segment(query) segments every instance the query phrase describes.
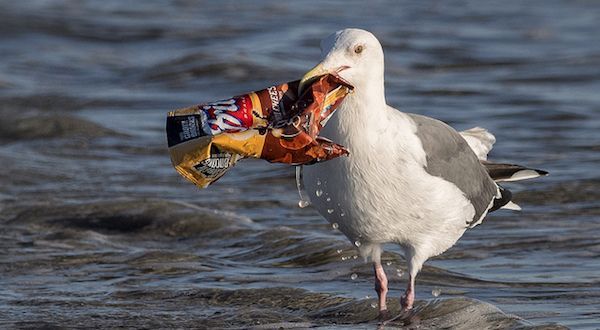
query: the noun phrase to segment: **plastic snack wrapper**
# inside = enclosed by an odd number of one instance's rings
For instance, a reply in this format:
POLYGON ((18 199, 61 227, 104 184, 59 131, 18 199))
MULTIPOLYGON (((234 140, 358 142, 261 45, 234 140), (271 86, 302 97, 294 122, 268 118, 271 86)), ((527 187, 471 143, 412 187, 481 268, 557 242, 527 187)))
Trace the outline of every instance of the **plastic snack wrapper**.
POLYGON ((301 165, 324 161, 348 154, 348 150, 344 147, 317 135, 347 94, 352 91, 352 87, 336 75, 327 74, 314 81, 298 95, 299 81, 294 81, 224 100, 202 104, 169 112, 166 125, 168 145, 172 164, 180 174, 198 186, 204 188, 217 180, 240 159, 248 157, 265 159, 270 162, 301 165))

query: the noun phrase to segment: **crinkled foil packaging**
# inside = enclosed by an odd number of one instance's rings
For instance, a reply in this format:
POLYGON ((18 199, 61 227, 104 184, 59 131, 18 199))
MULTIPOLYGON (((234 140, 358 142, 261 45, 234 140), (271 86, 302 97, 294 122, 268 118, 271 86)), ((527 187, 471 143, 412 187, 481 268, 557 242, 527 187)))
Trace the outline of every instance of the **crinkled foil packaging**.
POLYGON ((264 159, 270 162, 294 165, 310 164, 328 160, 348 154, 347 149, 333 142, 318 136, 321 129, 345 97, 352 91, 352 87, 337 76, 327 74, 312 82, 299 96, 298 91, 299 81, 294 81, 224 100, 203 104, 168 112, 166 127, 169 151, 173 166, 183 176, 203 189, 220 178, 241 159, 247 157, 264 159))

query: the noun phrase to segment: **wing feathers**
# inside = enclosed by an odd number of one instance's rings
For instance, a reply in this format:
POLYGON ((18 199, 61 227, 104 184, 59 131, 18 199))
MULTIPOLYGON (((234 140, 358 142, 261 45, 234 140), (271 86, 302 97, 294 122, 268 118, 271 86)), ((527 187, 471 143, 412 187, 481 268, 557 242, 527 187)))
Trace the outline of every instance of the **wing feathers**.
POLYGON ((547 175, 549 173, 543 170, 535 169, 528 168, 520 165, 510 164, 497 163, 493 163, 486 161, 481 161, 490 176, 494 181, 499 182, 506 182, 517 181, 534 178, 547 175))

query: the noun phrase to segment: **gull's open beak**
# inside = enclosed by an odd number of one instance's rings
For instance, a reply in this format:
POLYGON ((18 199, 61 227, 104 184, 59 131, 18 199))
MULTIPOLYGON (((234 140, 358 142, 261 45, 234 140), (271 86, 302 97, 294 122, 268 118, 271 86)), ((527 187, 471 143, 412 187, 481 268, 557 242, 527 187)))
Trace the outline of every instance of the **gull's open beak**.
POLYGON ((306 86, 310 85, 314 80, 323 75, 328 73, 328 70, 324 69, 324 67, 322 63, 320 63, 317 65, 305 74, 300 81, 298 89, 298 94, 301 95, 304 90, 306 86))

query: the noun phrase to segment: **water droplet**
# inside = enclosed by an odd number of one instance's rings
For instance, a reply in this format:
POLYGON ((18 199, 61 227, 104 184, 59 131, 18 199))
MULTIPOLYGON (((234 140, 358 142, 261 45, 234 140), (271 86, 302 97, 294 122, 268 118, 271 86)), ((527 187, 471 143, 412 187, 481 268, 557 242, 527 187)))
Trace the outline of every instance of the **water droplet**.
POLYGON ((322 196, 323 192, 323 191, 319 189, 315 191, 316 196, 318 197, 322 196))
POLYGON ((402 277, 403 275, 403 271, 401 269, 397 269, 396 272, 398 277, 402 277))
POLYGON ((359 276, 355 273, 354 272, 351 276, 351 277, 352 280, 356 280, 358 277, 359 276))
POLYGON ((431 292, 431 293, 434 297, 438 297, 441 293, 441 289, 437 288, 434 288, 431 292))
POLYGON ((359 256, 355 255, 354 254, 353 259, 357 259, 358 257, 359 256))
POLYGON ((372 302, 370 306, 375 309, 375 308, 379 307, 377 305, 377 303, 373 302, 373 304, 372 302))
POLYGON ((335 251, 339 254, 343 252, 343 250, 342 249, 338 249, 335 251))
POLYGON ((327 209, 327 211, 330 215, 331 214, 335 211, 332 209, 327 209))
POLYGON ((301 166, 296 166, 296 181, 297 189, 299 194, 300 200, 298 204, 299 208, 304 208, 310 205, 310 200, 307 195, 304 185, 303 180, 303 167, 301 166))
POLYGON ((330 196, 329 198, 328 196, 326 199, 327 202, 330 202, 331 200, 330 196))
POLYGON ((309 202, 305 200, 301 200, 298 202, 298 206, 301 208, 305 208, 310 205, 310 202, 309 202))
POLYGON ((348 258, 344 256, 342 256, 341 259, 343 261, 347 260, 348 258))
POLYGON ((339 224, 337 223, 333 223, 332 226, 333 229, 337 230, 339 228, 339 224))
POLYGON ((343 213, 342 211, 340 214, 341 217, 344 217, 345 215, 344 211, 343 213))
POLYGON ((316 183, 318 186, 321 185, 321 181, 318 179, 316 183))
POLYGON ((388 266, 389 266, 393 263, 391 261, 387 261, 386 264, 388 266))
POLYGON ((357 240, 357 241, 354 242, 354 244, 356 247, 360 247, 361 246, 361 242, 357 240))
POLYGON ((371 298, 370 295, 366 295, 365 298, 366 299, 370 299, 371 298))

